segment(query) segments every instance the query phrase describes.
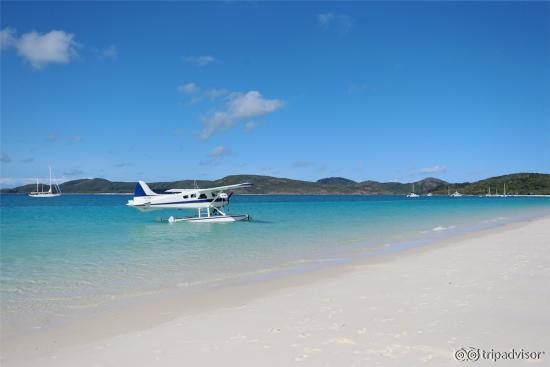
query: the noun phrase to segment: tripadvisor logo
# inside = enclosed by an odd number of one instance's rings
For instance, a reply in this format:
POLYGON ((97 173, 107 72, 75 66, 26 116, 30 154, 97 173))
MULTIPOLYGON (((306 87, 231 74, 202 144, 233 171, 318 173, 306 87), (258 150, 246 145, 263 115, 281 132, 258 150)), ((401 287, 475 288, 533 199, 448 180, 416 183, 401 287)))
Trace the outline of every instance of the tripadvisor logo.
POLYGON ((532 360, 536 361, 541 360, 545 353, 545 351, 527 351, 522 348, 518 350, 514 348, 508 351, 495 351, 493 348, 489 351, 474 347, 463 347, 454 351, 454 358, 458 361, 464 362, 468 361, 489 360, 495 362, 499 360, 532 360))

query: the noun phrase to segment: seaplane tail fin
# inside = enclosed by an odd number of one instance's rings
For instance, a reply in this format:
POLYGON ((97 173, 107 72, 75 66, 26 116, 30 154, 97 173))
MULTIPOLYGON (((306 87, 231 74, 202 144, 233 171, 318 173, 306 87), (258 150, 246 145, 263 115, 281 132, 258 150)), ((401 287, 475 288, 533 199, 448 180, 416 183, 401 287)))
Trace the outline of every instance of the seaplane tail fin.
POLYGON ((150 189, 148 185, 143 181, 138 181, 138 182, 135 187, 134 196, 138 197, 141 196, 151 196, 158 195, 150 189))

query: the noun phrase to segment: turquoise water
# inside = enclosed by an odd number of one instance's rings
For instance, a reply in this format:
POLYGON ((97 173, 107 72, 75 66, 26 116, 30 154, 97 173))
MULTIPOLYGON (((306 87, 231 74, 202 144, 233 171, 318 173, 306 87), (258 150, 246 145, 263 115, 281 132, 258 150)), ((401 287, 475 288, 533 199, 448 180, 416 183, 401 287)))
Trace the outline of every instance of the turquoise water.
POLYGON ((93 308, 123 299, 175 289, 203 289, 211 285, 222 285, 228 282, 259 279, 288 271, 299 271, 321 265, 340 263, 386 251, 395 251, 408 246, 415 246, 444 237, 524 219, 550 214, 550 198, 519 198, 437 197, 413 199, 401 197, 329 196, 235 196, 228 210, 232 213, 250 213, 253 221, 224 224, 190 223, 169 224, 160 221, 160 216, 181 215, 185 213, 173 211, 142 213, 124 205, 130 196, 67 195, 57 198, 32 198, 16 195, 2 195, 0 199, 1 278, 0 283, 2 318, 9 325, 16 325, 23 320, 32 325, 86 309, 93 308))

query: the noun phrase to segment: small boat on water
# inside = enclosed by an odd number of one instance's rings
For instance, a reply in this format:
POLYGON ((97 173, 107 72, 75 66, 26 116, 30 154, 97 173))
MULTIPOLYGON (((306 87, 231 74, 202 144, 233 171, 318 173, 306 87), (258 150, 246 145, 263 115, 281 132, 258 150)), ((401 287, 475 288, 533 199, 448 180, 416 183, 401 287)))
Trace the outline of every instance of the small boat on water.
POLYGON ((414 188, 414 182, 412 185, 412 192, 406 195, 406 197, 411 198, 417 198, 420 196, 413 191, 415 191, 414 188))
POLYGON ((458 191, 455 186, 455 192, 452 194, 450 194, 450 191, 448 186, 448 195, 452 197, 460 197, 464 196, 460 193, 458 191))
POLYGON ((36 186, 36 191, 31 192, 28 196, 31 197, 38 197, 42 198, 57 197, 62 195, 61 189, 60 188, 58 184, 54 183, 52 185, 52 174, 51 167, 49 167, 49 189, 48 191, 44 191, 43 186, 42 184, 41 188, 39 192, 39 187, 38 178, 36 183, 37 187, 36 186))

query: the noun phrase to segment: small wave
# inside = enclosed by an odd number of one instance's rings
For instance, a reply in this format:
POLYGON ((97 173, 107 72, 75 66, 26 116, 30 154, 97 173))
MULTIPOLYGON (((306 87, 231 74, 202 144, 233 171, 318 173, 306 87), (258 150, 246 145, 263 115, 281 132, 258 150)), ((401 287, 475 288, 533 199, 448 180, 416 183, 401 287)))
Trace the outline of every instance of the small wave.
POLYGON ((485 220, 481 223, 494 223, 502 221, 507 219, 507 217, 501 217, 503 216, 495 218, 494 218, 486 220, 485 220))
MULTIPOLYGON (((444 231, 456 228, 456 226, 455 225, 451 225, 449 226, 437 226, 431 229, 431 231, 436 232, 444 231)), ((429 231, 420 231, 421 234, 425 234, 430 232, 429 231)))

